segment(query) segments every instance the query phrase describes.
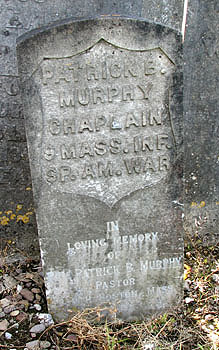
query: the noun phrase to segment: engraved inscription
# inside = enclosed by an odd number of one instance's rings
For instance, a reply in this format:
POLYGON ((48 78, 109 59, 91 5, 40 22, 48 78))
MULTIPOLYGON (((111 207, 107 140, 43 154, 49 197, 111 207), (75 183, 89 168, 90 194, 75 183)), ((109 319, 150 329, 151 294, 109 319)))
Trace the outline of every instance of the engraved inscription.
POLYGON ((52 60, 47 59, 42 63, 37 75, 42 91, 42 100, 44 111, 44 130, 42 136, 42 146, 41 169, 43 181, 58 191, 71 192, 98 198, 110 206, 114 205, 119 199, 138 189, 155 184, 167 176, 170 169, 174 145, 174 139, 172 132, 170 110, 168 103, 168 90, 171 84, 171 77, 175 67, 171 60, 159 48, 151 50, 139 51, 132 51, 115 47, 103 39, 88 50, 72 57, 52 60))
POLYGON ((126 235, 126 234, 121 235, 118 221, 107 222, 107 232, 100 238, 83 240, 67 243, 67 249, 68 267, 73 273, 73 285, 76 291, 75 298, 80 301, 83 294, 85 301, 92 302, 98 292, 98 300, 102 301, 129 300, 134 298, 141 301, 153 296, 162 307, 166 305, 165 297, 175 294, 174 286, 170 285, 162 286, 151 286, 147 283, 159 276, 159 280, 169 273, 176 279, 182 266, 183 257, 180 255, 158 257, 158 244, 163 238, 164 232, 145 232, 126 235), (144 290, 141 292, 141 285, 144 285, 144 290), (98 265, 96 261, 101 261, 98 265))

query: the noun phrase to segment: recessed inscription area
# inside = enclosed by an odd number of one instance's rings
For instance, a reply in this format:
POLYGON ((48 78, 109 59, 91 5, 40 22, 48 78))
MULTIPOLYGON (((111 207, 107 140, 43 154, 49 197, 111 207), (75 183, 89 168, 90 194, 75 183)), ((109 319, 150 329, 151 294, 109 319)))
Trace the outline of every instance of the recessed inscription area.
POLYGON ((42 143, 41 169, 43 181, 55 189, 65 192, 71 192, 98 198, 111 206, 121 198, 138 189, 157 183, 167 175, 171 165, 172 150, 174 146, 168 100, 168 91, 174 66, 170 58, 159 48, 151 50, 135 51, 118 48, 102 40, 91 48, 73 57, 56 59, 45 59, 36 75, 41 87, 41 91, 44 113, 42 143))

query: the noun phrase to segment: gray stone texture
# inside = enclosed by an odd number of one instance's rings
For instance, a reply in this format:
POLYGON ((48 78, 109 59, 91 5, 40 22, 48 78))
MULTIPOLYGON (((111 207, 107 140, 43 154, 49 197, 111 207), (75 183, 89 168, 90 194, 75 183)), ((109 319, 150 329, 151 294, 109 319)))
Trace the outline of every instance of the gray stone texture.
POLYGON ((115 1, 69 0, 1 0, 0 7, 0 101, 0 208, 1 216, 9 220, 2 219, 0 227, 1 239, 8 239, 14 241, 17 247, 25 250, 33 256, 38 250, 38 243, 35 216, 31 213, 26 220, 27 213, 33 212, 33 204, 30 173, 26 144, 22 106, 17 80, 17 66, 15 50, 16 38, 24 33, 36 28, 47 25, 56 21, 71 17, 80 18, 88 18, 107 14, 135 17, 142 17, 180 29, 181 23, 183 2, 179 0, 170 3, 161 1, 142 0, 128 1, 119 0, 115 1), (23 205, 22 209, 17 212, 17 205, 23 205), (6 214, 9 210, 13 212, 13 216, 6 214), (22 217, 17 219, 18 214, 22 217))
POLYGON ((49 311, 58 319, 67 318, 68 310, 97 306, 107 303, 113 308, 111 317, 124 320, 134 320, 160 313, 180 303, 182 291, 183 249, 182 209, 182 134, 183 130, 182 115, 182 39, 180 33, 168 27, 140 20, 104 18, 100 19, 62 22, 58 25, 25 35, 19 39, 17 51, 26 125, 27 137, 42 258, 44 269, 49 311))
POLYGON ((147 18, 153 20, 154 22, 161 23, 176 29, 181 30, 183 10, 183 6, 184 2, 183 0, 173 0, 169 1, 163 0, 165 1, 157 0, 142 0, 142 8, 140 16, 143 18, 147 18))
POLYGON ((218 82, 219 68, 219 39, 218 35, 219 25, 219 5, 217 0, 203 1, 194 0, 189 2, 189 6, 187 26, 184 48, 184 85, 185 147, 185 228, 191 237, 196 233, 203 242, 208 245, 218 243, 219 235, 219 224, 218 220, 219 203, 218 199, 219 189, 219 160, 218 156, 219 134, 219 120, 218 115, 219 105, 218 96, 219 86, 218 82))

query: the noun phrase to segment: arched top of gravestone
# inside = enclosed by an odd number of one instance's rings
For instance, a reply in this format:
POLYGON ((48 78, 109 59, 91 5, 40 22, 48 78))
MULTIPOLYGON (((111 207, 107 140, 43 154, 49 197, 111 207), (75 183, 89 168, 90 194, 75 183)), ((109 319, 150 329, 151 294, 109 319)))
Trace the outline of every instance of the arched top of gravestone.
POLYGON ((124 18, 116 18, 108 17, 102 18, 77 20, 71 19, 54 23, 50 26, 42 27, 41 29, 33 30, 23 35, 17 39, 17 44, 18 60, 20 64, 20 73, 23 77, 31 75, 37 68, 44 59, 52 59, 72 57, 91 48, 101 40, 103 40, 115 46, 115 47, 133 51, 141 51, 157 49, 161 49, 169 59, 173 63, 177 64, 181 57, 181 33, 172 28, 148 21, 136 19, 124 18))

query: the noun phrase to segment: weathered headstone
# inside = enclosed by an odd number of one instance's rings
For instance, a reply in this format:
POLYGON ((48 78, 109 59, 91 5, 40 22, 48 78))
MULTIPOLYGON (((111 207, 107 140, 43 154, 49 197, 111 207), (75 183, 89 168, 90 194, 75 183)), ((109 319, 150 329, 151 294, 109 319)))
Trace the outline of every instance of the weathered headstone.
POLYGON ((182 92, 181 61, 181 36, 177 31, 164 26, 143 21, 110 18, 73 22, 69 21, 22 37, 18 45, 18 61, 22 82, 28 144, 42 257, 44 268, 49 310, 59 319, 66 318, 68 309, 91 307, 107 303, 115 307, 113 315, 119 319, 133 320, 161 312, 177 304, 182 294, 183 241, 182 218, 182 92))

